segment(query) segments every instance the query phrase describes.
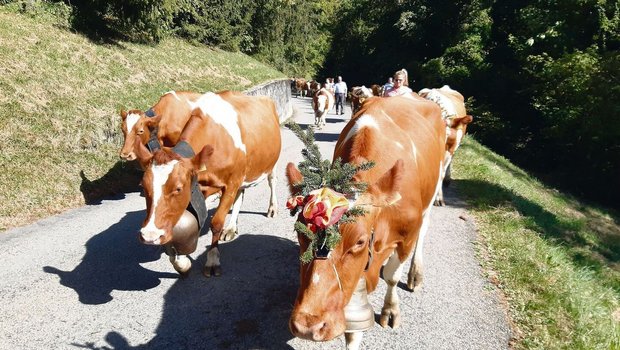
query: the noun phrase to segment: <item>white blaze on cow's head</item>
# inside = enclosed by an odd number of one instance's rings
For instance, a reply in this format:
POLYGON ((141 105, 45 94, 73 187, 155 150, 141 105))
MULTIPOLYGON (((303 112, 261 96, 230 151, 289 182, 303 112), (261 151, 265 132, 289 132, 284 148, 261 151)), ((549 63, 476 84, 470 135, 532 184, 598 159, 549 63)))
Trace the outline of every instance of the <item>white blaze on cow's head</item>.
MULTIPOLYGON (((403 161, 400 160, 377 181, 369 186, 366 192, 359 196, 355 203, 349 205, 362 205, 366 212, 363 216, 356 217, 354 222, 339 225, 340 241, 330 252, 327 259, 314 259, 308 263, 300 265, 300 284, 293 311, 289 320, 289 327, 294 336, 315 341, 327 341, 344 333, 346 329, 345 307, 350 301, 358 282, 364 273, 370 258, 369 250, 374 232, 388 229, 385 225, 377 220, 382 208, 396 203, 400 198, 399 192, 403 171, 403 161)), ((289 163, 286 170, 292 196, 299 194, 299 189, 294 186, 304 178, 294 164, 289 163)), ((304 253, 311 242, 304 234, 298 234, 300 254, 304 253)))
POLYGON ((192 179, 213 152, 212 146, 207 146, 196 156, 190 159, 181 157, 170 148, 165 147, 155 152, 150 159, 144 173, 141 184, 143 188, 146 201, 146 217, 140 232, 140 239, 147 244, 162 245, 171 241, 174 227, 190 203, 192 179))
POLYGON ((141 145, 145 145, 150 137, 150 128, 156 127, 162 117, 157 116, 150 118, 145 115, 141 110, 133 110, 127 111, 121 110, 122 125, 121 127, 124 137, 124 143, 119 153, 120 158, 124 160, 131 161, 136 159, 141 145))

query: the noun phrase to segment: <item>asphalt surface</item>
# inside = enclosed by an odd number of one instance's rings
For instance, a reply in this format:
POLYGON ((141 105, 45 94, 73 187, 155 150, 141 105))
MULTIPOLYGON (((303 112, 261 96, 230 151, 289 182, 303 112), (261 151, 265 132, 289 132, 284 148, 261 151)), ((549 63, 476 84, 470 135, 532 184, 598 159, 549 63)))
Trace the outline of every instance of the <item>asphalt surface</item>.
MULTIPOLYGON (((269 191, 266 181, 247 191, 239 220, 240 237, 230 242, 220 244, 223 276, 206 278, 200 273, 212 235, 208 234, 200 238, 197 251, 192 254, 193 267, 188 277, 180 279, 159 247, 141 245, 137 239, 137 232, 145 215, 145 199, 138 193, 128 193, 42 220, 32 225, 10 230, 0 236, 0 349, 344 349, 343 335, 329 342, 317 343, 295 338, 289 332, 287 324, 298 286, 298 248, 291 218, 284 205, 288 195, 284 173, 286 162, 300 162, 302 143, 287 129, 282 129, 283 145, 278 171, 278 216, 274 220, 265 216, 268 205, 269 191)), ((402 275, 400 288, 402 324, 397 330, 377 325, 365 334, 362 349, 505 349, 509 347, 510 330, 506 320, 506 313, 496 288, 485 279, 475 256, 475 227, 463 204, 449 187, 445 193, 447 206, 434 208, 425 246, 425 284, 420 292, 412 293, 405 290, 406 272, 402 275)), ((325 158, 330 159, 338 135, 350 116, 347 106, 347 114, 336 116, 333 110, 328 116, 326 128, 316 133, 316 139, 325 158)), ((294 99, 294 117, 301 124, 312 124, 310 99, 294 99)), ((378 320, 386 284, 380 280, 379 287, 369 297, 378 320)))

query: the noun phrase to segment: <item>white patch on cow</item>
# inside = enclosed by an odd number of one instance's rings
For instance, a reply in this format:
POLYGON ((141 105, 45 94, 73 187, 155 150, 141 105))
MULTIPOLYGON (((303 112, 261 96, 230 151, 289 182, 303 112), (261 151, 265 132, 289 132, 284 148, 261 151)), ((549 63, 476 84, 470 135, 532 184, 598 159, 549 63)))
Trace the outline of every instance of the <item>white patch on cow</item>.
POLYGON ((399 142, 395 142, 396 146, 401 149, 404 149, 404 146, 399 142))
POLYGON ((174 91, 170 91, 165 94, 171 94, 179 101, 181 101, 180 97, 177 95, 176 91, 172 90, 174 91))
POLYGON ((322 95, 318 96, 318 106, 317 110, 319 111, 323 111, 326 109, 327 105, 327 98, 325 95, 322 95))
POLYGON ((312 283, 316 285, 317 284, 319 283, 320 279, 320 275, 317 273, 315 273, 313 274, 312 283))
POLYGON ((358 118, 353 126, 349 131, 347 135, 342 144, 344 144, 354 135, 358 133, 361 129, 365 127, 369 127, 379 129, 378 123, 376 121, 373 116, 369 114, 365 114, 358 118))
POLYGON ((127 114, 126 121, 127 131, 130 132, 131 132, 134 127, 139 120, 140 119, 140 115, 138 114, 132 113, 128 115, 127 114))
POLYGON ((192 109, 200 108, 203 113, 207 115, 216 123, 222 125, 227 132, 231 137, 235 146, 236 147, 246 153, 246 147, 241 137, 241 132, 239 126, 238 115, 233 106, 218 95, 210 92, 204 94, 195 102, 188 101, 188 103, 192 109))
POLYGON ((463 137, 463 130, 459 129, 456 134, 456 143, 455 152, 458 147, 459 147, 463 137))
POLYGON ((417 168, 417 157, 418 153, 417 148, 413 140, 411 140, 412 156, 413 154, 414 161, 417 168))
POLYGON ((150 241, 154 244, 158 244, 159 237, 165 233, 165 231, 156 227, 155 222, 155 215, 157 206, 163 192, 163 188, 175 166, 178 162, 178 160, 173 160, 173 161, 160 165, 154 163, 151 167, 153 175, 153 186, 152 190, 153 194, 153 199, 149 221, 141 230, 141 232, 146 241, 150 241))
POLYGON ((262 174, 256 179, 252 181, 248 182, 243 182, 240 187, 242 189, 255 186, 261 182, 266 178, 268 174, 267 173, 263 173, 265 174, 262 174))

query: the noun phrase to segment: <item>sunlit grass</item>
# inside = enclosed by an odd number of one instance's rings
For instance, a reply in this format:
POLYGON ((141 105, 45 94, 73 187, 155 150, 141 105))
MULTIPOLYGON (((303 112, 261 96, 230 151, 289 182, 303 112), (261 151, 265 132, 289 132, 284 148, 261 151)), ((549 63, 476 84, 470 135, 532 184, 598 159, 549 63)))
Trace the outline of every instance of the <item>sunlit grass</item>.
POLYGON ((620 349, 620 230, 617 217, 600 209, 582 203, 545 186, 503 158, 485 148, 471 138, 467 138, 455 159, 452 175, 456 187, 472 206, 471 213, 475 218, 481 236, 480 247, 489 254, 483 254, 485 267, 494 272, 498 286, 505 292, 510 308, 510 315, 517 327, 515 349, 620 349))
POLYGON ((58 17, 52 16, 48 10, 35 9, 25 14, 17 13, 15 6, 0 7, 0 140, 0 231, 26 223, 85 203, 85 193, 98 187, 112 192, 126 186, 118 175, 135 173, 133 165, 117 164, 122 137, 119 112, 121 108, 137 108, 146 109, 156 102, 162 94, 171 90, 216 91, 227 89, 244 90, 260 83, 276 78, 282 78, 283 74, 244 55, 192 45, 180 40, 170 39, 154 46, 120 42, 104 45, 93 43, 83 36, 71 33, 58 17), (89 182, 99 180, 96 187, 89 182))

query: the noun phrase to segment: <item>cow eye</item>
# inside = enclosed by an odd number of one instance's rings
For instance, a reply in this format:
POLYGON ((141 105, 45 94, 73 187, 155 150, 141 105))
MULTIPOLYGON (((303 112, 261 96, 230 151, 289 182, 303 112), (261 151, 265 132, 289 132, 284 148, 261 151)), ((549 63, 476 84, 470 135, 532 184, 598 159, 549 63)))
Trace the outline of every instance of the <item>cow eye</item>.
POLYGON ((139 129, 137 132, 138 135, 140 135, 144 133, 144 129, 139 129))
POLYGON ((359 239, 356 243, 356 246, 359 247, 363 246, 364 244, 365 246, 366 240, 363 238, 359 239))

